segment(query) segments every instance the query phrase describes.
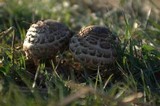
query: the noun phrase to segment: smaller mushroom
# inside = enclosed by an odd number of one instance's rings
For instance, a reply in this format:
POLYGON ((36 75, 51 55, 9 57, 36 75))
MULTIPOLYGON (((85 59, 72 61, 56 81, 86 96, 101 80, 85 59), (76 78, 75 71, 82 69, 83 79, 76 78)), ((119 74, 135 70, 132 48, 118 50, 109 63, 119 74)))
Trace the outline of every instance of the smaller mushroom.
POLYGON ((71 38, 71 39, 69 47, 71 52, 76 60, 77 60, 81 63, 88 68, 93 69, 97 69, 98 67, 100 68, 104 68, 114 63, 115 63, 115 61, 117 56, 116 47, 117 46, 119 41, 117 37, 107 28, 103 26, 99 26, 94 25, 90 26, 89 26, 82 29, 75 35, 71 38))
POLYGON ((39 21, 36 23, 31 25, 26 34, 23 45, 23 49, 28 59, 32 59, 37 66, 40 60, 53 59, 51 58, 55 59, 56 54, 60 51, 62 51, 67 48, 68 45, 69 47, 69 41, 72 35, 70 29, 62 23, 53 20, 47 19, 49 20, 39 21))

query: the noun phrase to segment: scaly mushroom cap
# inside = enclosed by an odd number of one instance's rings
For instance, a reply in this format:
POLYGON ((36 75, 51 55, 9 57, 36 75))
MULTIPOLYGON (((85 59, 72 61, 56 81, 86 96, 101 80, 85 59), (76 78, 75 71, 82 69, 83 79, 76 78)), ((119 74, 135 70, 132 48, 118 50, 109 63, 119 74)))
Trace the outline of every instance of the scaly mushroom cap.
POLYGON ((84 28, 80 30, 80 32, 71 38, 71 41, 69 46, 72 53, 76 60, 80 61, 81 63, 89 68, 98 68, 98 65, 100 68, 104 68, 104 67, 114 63, 116 59, 117 54, 115 46, 116 47, 117 45, 119 40, 118 39, 108 28, 101 26, 96 26, 92 25, 94 26, 89 26, 84 28))
POLYGON ((23 49, 25 52, 27 58, 32 59, 36 61, 39 59, 44 59, 54 57, 58 51, 60 51, 64 50, 67 46, 69 42, 71 36, 71 32, 68 27, 61 23, 53 20, 45 20, 43 21, 39 21, 36 23, 31 25, 26 34, 26 36, 23 45, 23 49))

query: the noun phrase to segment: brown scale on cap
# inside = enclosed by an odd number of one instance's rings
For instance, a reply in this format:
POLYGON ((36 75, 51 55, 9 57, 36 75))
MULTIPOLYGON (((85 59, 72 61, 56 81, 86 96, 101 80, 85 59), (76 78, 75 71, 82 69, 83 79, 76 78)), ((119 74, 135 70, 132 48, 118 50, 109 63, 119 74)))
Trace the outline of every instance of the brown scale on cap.
POLYGON ((74 35, 71 39, 70 45, 69 46, 72 53, 76 60, 80 61, 82 64, 89 68, 98 68, 98 66, 101 68, 105 68, 103 67, 110 65, 108 64, 112 64, 115 62, 117 53, 116 52, 116 46, 117 46, 119 41, 117 37, 107 28, 102 26, 96 26, 92 25, 94 26, 89 26, 84 28, 80 30, 78 34, 74 35))
POLYGON ((35 64, 38 64, 40 59, 47 59, 54 58, 58 51, 63 51, 66 47, 67 49, 67 45, 69 45, 69 41, 72 35, 71 32, 67 26, 66 26, 62 23, 52 20, 45 20, 43 21, 39 21, 36 23, 31 25, 26 34, 23 45, 23 49, 25 53, 27 58, 30 59, 34 60, 35 64))

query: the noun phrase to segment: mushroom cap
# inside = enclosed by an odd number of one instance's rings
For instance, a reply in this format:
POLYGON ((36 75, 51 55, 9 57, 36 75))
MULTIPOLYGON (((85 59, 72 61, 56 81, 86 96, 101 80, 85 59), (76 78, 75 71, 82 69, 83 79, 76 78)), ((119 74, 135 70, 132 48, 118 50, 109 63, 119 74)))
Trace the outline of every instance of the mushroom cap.
POLYGON ((42 21, 38 21, 37 23, 31 25, 26 34, 23 45, 23 49, 25 53, 27 58, 35 60, 38 59, 49 58, 53 57, 58 53, 56 52, 64 50, 67 46, 71 37, 71 32, 67 26, 66 26, 62 23, 52 20, 46 20, 42 21))
POLYGON ((79 31, 78 34, 74 35, 71 39, 69 47, 71 52, 75 58, 77 60, 82 63, 82 64, 88 68, 97 69, 99 65, 99 68, 103 68, 109 65, 109 64, 113 64, 115 61, 117 56, 116 47, 117 46, 119 41, 118 39, 107 27, 101 26, 92 25, 84 28, 79 31))

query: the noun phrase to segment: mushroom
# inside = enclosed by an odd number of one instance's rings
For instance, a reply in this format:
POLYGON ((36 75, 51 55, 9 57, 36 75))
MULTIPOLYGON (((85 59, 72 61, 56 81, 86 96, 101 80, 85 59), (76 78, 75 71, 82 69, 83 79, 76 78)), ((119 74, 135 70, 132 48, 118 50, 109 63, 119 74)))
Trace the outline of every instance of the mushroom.
POLYGON ((118 37, 115 36, 108 28, 103 26, 92 25, 81 29, 77 34, 72 37, 70 43, 69 47, 71 52, 76 60, 77 60, 81 63, 88 68, 93 69, 97 69, 98 67, 100 68, 104 68, 111 64, 115 63, 116 57, 117 57, 116 46, 117 46, 119 41, 118 37))
POLYGON ((37 66, 40 60, 53 59, 51 58, 55 59, 56 54, 60 51, 62 51, 67 48, 68 45, 69 47, 69 41, 72 35, 71 32, 67 26, 66 26, 62 23, 58 22, 54 20, 48 19, 49 20, 39 21, 36 23, 31 25, 26 34, 23 45, 23 49, 26 55, 27 59, 32 59, 37 66))

